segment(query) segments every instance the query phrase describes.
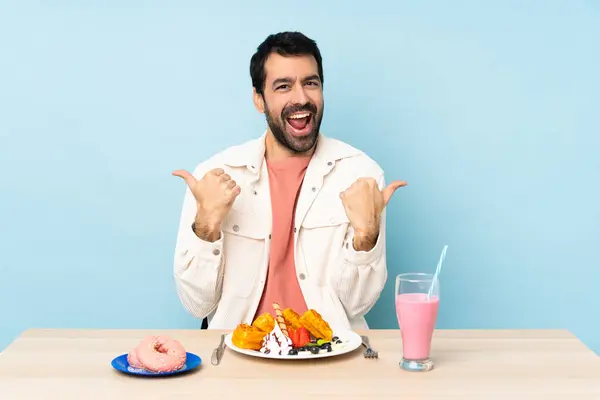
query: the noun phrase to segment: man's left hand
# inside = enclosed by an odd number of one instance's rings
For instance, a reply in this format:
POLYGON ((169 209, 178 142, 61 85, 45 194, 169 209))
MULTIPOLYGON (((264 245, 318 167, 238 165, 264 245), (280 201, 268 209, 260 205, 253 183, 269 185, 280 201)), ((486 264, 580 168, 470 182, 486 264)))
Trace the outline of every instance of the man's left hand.
POLYGON ((377 183, 373 178, 360 178, 340 195, 345 211, 350 223, 354 229, 354 241, 353 245, 356 251, 369 251, 374 247, 378 239, 381 214, 391 198, 395 191, 399 188, 407 185, 406 181, 395 181, 391 183, 383 190, 379 190, 377 183))

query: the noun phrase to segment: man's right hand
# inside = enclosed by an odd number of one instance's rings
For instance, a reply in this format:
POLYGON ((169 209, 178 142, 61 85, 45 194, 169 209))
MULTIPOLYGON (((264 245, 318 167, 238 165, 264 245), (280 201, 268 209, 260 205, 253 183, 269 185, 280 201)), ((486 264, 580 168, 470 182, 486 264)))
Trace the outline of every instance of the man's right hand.
POLYGON ((205 174, 202 179, 198 180, 186 170, 175 170, 172 175, 180 177, 185 181, 196 200, 197 206, 197 213, 194 224, 194 231, 199 238, 206 241, 213 242, 219 239, 221 223, 224 220, 232 206, 235 199, 240 193, 241 189, 231 177, 225 173, 223 169, 218 168, 210 171, 205 174))

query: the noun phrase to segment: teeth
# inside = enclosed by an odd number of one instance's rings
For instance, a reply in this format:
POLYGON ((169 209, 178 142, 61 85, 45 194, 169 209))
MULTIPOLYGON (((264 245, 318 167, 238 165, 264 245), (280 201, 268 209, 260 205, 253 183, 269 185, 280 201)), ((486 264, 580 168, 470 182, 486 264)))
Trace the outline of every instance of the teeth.
POLYGON ((289 117, 291 119, 297 119, 306 118, 311 114, 310 113, 305 113, 307 112, 303 113, 295 114, 289 117))

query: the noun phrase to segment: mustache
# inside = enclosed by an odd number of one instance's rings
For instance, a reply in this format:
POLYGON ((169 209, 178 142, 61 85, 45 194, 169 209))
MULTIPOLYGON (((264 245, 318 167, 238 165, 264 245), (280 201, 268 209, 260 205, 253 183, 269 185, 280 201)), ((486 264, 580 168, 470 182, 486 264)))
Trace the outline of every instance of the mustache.
POLYGON ((302 104, 297 104, 291 105, 285 108, 282 112, 282 117, 285 118, 295 113, 305 111, 311 112, 314 116, 317 112, 317 108, 315 104, 308 102, 310 103, 302 104))

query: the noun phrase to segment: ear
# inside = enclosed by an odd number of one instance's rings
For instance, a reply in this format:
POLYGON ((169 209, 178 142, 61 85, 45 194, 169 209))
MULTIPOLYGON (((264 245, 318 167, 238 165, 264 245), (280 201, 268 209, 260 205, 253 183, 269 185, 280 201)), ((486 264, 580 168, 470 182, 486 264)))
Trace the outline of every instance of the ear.
POLYGON ((260 113, 264 113, 265 109, 265 105, 264 100, 262 95, 257 92, 255 88, 253 90, 253 99, 255 107, 260 113))

